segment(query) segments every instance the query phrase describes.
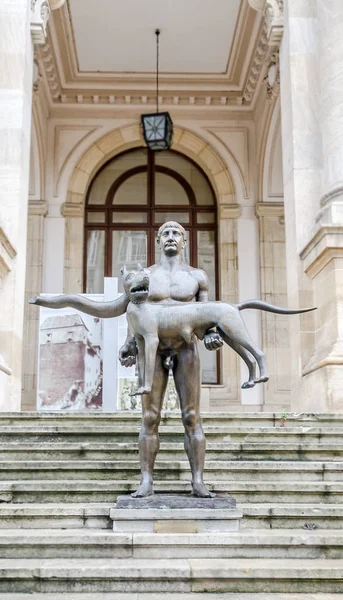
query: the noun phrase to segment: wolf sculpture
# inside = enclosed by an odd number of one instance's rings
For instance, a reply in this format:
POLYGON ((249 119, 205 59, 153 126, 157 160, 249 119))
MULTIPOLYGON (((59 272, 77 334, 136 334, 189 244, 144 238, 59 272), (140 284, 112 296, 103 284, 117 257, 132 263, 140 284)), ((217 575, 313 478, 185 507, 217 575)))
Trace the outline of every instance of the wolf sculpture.
POLYGON ((249 380, 242 384, 243 389, 253 387, 256 383, 265 382, 269 380, 265 355, 251 339, 240 314, 241 310, 252 308, 280 314, 296 314, 310 311, 316 309, 310 308, 294 310, 280 308, 261 301, 249 301, 236 305, 223 302, 192 302, 180 304, 162 304, 146 302, 149 294, 149 272, 138 264, 138 271, 127 271, 125 265, 121 271, 123 283, 126 294, 130 301, 127 308, 127 318, 138 347, 138 373, 139 381, 138 388, 133 395, 141 395, 150 393, 153 381, 157 349, 169 351, 175 354, 184 342, 189 343, 193 335, 202 340, 206 331, 213 327, 217 328, 226 343, 238 353, 247 364, 249 371, 249 380), (259 377, 256 376, 256 361, 259 368, 259 377))

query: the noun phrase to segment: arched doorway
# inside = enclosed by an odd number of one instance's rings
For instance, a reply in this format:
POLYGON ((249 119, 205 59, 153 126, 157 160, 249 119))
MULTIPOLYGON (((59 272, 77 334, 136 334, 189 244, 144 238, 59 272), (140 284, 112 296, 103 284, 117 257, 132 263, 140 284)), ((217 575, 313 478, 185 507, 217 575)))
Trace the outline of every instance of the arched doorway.
MULTIPOLYGON (((120 266, 135 267, 139 261, 144 267, 159 261, 159 250, 155 240, 160 224, 168 220, 175 220, 181 223, 187 231, 188 241, 185 251, 185 259, 193 265, 205 269, 210 279, 210 299, 218 298, 217 221, 217 208, 215 196, 207 177, 192 160, 175 151, 153 153, 144 148, 136 148, 119 155, 107 162, 95 176, 89 188, 86 199, 85 218, 83 286, 84 293, 103 293, 103 277, 120 277, 120 266)), ((203 363, 203 383, 219 383, 219 372, 216 354, 205 352, 203 363)))

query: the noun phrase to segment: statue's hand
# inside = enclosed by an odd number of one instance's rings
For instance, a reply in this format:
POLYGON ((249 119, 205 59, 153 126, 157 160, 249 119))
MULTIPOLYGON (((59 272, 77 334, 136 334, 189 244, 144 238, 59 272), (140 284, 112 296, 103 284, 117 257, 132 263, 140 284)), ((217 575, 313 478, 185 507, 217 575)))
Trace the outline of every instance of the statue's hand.
POLYGON ((219 334, 215 332, 209 332, 204 335, 204 344, 206 349, 211 351, 220 349, 223 345, 224 342, 219 334))
POLYGON ((119 360, 122 366, 129 367, 135 365, 136 363, 137 348, 135 343, 131 343, 127 344, 127 343, 120 348, 119 353, 119 360))

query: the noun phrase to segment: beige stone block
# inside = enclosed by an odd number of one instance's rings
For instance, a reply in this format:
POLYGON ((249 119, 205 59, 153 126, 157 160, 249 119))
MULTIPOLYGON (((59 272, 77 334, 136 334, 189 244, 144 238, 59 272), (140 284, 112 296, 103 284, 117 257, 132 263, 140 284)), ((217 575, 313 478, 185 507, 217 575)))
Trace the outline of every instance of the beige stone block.
POLYGON ((216 175, 219 172, 225 168, 223 164, 217 157, 210 147, 206 146, 200 153, 199 156, 203 161, 212 175, 216 175))
POLYGON ((85 194, 81 193, 72 192, 68 194, 68 203, 79 204, 79 205, 84 204, 84 195, 85 194))
MULTIPOLYGON (((219 194, 218 198, 218 202, 219 206, 224 206, 224 207, 231 204, 236 205, 236 199, 235 194, 231 193, 227 194, 219 194)), ((232 191, 232 185, 230 182, 231 188, 232 191)), ((225 217, 221 217, 224 219, 225 219, 225 217)))
POLYGON ((89 179, 89 175, 86 173, 77 169, 76 170, 73 179, 72 184, 72 188, 73 192, 78 192, 76 193, 83 194, 86 190, 88 185, 89 179))
POLYGON ((156 520, 154 524, 154 533, 198 533, 198 522, 195 520, 185 520, 187 519, 180 520, 171 520, 156 520))
POLYGON ((140 125, 137 124, 122 128, 121 131, 122 136, 125 143, 131 143, 137 141, 143 141, 142 133, 140 125))
POLYGON ((97 146, 93 146, 90 151, 87 152, 81 160, 79 164, 78 168, 88 174, 92 172, 103 159, 105 155, 102 150, 100 150, 97 146))
POLYGON ((206 144, 205 142, 198 137, 188 132, 184 132, 180 139, 179 143, 180 145, 193 153, 197 155, 205 148, 206 144))
POLYGON ((217 188, 217 191, 220 196, 228 194, 230 194, 231 190, 231 183, 229 175, 226 169, 214 175, 214 181, 217 188))
POLYGON ((105 155, 109 154, 124 144, 124 140, 122 134, 120 130, 115 130, 106 136, 96 144, 105 155))
POLYGON ((173 142, 172 147, 175 145, 179 144, 181 138, 184 132, 184 130, 179 127, 175 127, 173 133, 173 142))

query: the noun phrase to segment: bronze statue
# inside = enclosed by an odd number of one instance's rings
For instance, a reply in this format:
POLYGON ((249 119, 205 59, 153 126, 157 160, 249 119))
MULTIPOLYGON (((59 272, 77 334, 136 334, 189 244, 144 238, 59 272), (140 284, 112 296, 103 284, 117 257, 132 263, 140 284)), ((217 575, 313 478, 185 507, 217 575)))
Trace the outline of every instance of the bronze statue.
MULTIPOLYGON (((268 379, 263 352, 250 339, 238 311, 244 308, 258 308, 284 314, 294 314, 314 309, 289 310, 271 306, 264 302, 252 301, 236 306, 223 303, 208 303, 208 279, 204 271, 189 266, 183 259, 182 252, 186 242, 185 229, 176 222, 167 222, 160 227, 157 238, 162 254, 160 262, 146 270, 146 279, 142 270, 137 280, 137 285, 133 285, 125 278, 126 294, 112 302, 93 302, 75 295, 62 295, 48 300, 40 297, 32 299, 30 303, 56 308, 69 306, 98 317, 114 317, 124 313, 130 301, 138 302, 144 299, 144 308, 153 320, 164 311, 178 319, 185 315, 184 329, 181 333, 179 328, 175 329, 175 320, 171 319, 170 327, 163 330, 163 341, 159 340, 154 330, 153 351, 148 354, 148 369, 145 382, 147 389, 138 391, 142 396, 142 424, 139 440, 141 472, 141 483, 133 497, 143 497, 153 494, 153 469, 159 446, 158 426, 160 422, 163 399, 168 380, 169 368, 172 368, 173 376, 180 403, 183 423, 185 430, 185 449, 191 466, 193 495, 201 497, 210 497, 214 495, 204 486, 203 477, 206 444, 200 418, 200 364, 196 334, 203 340, 207 350, 216 350, 222 346, 223 342, 220 336, 211 326, 218 325, 225 340, 245 361, 249 368, 249 381, 242 386, 249 387, 268 379), (216 318, 204 318, 217 304, 225 306, 228 312, 229 328, 216 318), (202 320, 200 330, 186 320, 198 310, 202 320), (260 368, 260 377, 256 378, 256 359, 260 368), (188 303, 201 302, 201 306, 190 307, 188 303), (188 335, 183 335, 186 328, 188 335)), ((129 326, 127 340, 118 355, 122 365, 130 366, 136 363, 137 347, 142 350, 141 336, 136 340, 129 326)), ((129 309, 129 323, 136 332, 135 309, 129 309)), ((139 386, 143 387, 143 366, 140 351, 139 362, 139 386)))

